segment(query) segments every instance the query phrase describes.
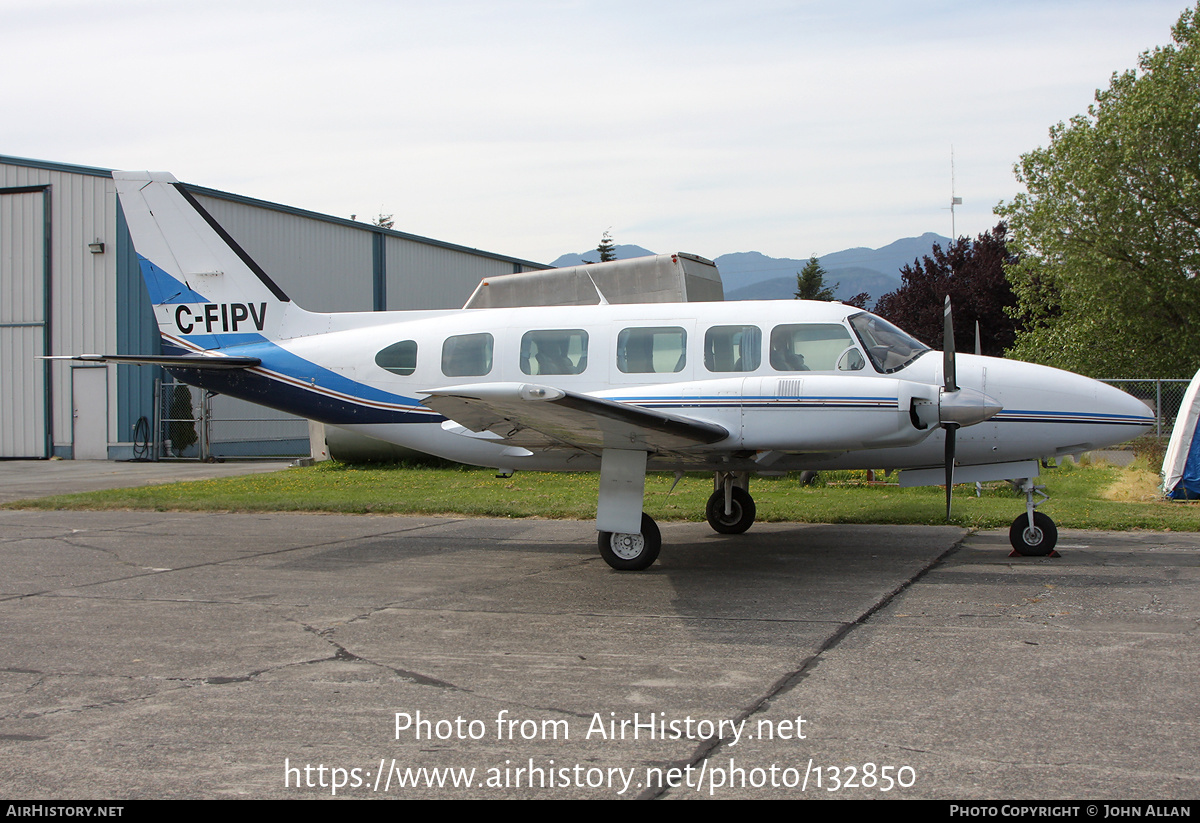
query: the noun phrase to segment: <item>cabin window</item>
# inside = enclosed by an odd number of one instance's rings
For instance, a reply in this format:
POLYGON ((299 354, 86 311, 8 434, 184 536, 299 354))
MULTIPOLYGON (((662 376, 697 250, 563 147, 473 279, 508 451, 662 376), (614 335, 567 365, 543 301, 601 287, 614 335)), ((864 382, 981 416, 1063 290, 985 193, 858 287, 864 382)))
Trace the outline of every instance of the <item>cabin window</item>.
POLYGON ((619 334, 617 341, 617 365, 621 372, 628 373, 673 373, 682 371, 686 363, 686 331, 679 327, 624 328, 619 334))
POLYGON ((588 334, 582 329, 566 330, 540 330, 527 332, 522 337, 520 353, 521 370, 528 375, 570 375, 583 373, 587 365, 588 334))
POLYGON ((477 333, 450 337, 445 340, 442 349, 442 373, 450 377, 479 376, 488 374, 492 369, 493 337, 490 333, 477 333))
POLYGON ((899 371, 931 349, 882 318, 863 312, 848 319, 864 346, 872 363, 879 372, 887 374, 899 371))
POLYGON ((835 370, 852 371, 861 369, 866 363, 855 347, 852 354, 846 350, 853 348, 853 341, 848 330, 840 324, 795 324, 777 326, 772 330, 770 344, 770 364, 777 371, 831 371, 835 370))
POLYGON ((761 330, 755 326, 716 326, 706 331, 704 352, 706 369, 711 372, 749 372, 757 369, 761 361, 761 330))
POLYGON ((839 359, 838 366, 838 371, 856 371, 864 368, 866 362, 861 352, 855 347, 849 347, 842 355, 839 359))
POLYGON ((414 373, 416 367, 417 349, 417 342, 410 340, 395 343, 379 351, 375 357, 376 364, 387 371, 401 375, 410 375, 414 373))

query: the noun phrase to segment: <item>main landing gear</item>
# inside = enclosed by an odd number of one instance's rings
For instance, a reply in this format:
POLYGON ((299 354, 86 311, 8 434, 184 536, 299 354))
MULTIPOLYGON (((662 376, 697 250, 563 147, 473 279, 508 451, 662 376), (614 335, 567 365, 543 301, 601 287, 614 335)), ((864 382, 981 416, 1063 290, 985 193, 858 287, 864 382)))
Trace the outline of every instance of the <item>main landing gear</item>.
POLYGON ((714 481, 715 490, 708 500, 706 507, 706 520, 716 532, 723 534, 741 534, 749 529, 756 517, 756 506, 747 488, 750 474, 744 472, 717 472, 714 481))
MULTIPOLYGON (((602 450, 600 485, 597 512, 598 547, 602 557, 609 566, 618 571, 640 571, 649 568, 658 558, 661 548, 661 534, 654 520, 642 511, 647 453, 639 450, 610 448, 602 450)), ((748 491, 749 473, 727 471, 715 473, 714 490, 706 505, 706 517, 713 530, 723 534, 740 534, 750 528, 756 516, 756 506, 748 491)))
POLYGON ((1043 513, 1034 511, 1036 507, 1047 498, 1043 486, 1034 486, 1032 478, 1025 478, 1018 483, 1017 490, 1026 495, 1026 512, 1015 519, 1010 528, 1010 542, 1016 554, 1023 556, 1047 556, 1052 553, 1057 541, 1057 529, 1052 519, 1043 513), (1034 502, 1034 494, 1041 496, 1042 500, 1034 502))
POLYGON ((641 513, 641 532, 637 534, 600 531, 598 535, 598 545, 601 556, 612 568, 621 571, 641 571, 653 564, 659 555, 661 547, 661 535, 656 523, 649 515, 641 513))
MULTIPOLYGON (((706 504, 706 519, 714 530, 722 534, 739 534, 748 530, 755 520, 756 506, 747 489, 749 474, 744 472, 718 472, 715 476, 715 489, 706 504)), ((661 547, 661 535, 655 521, 643 511, 640 522, 640 533, 633 533, 599 530, 598 545, 601 556, 612 568, 621 571, 641 571, 651 566, 658 557, 661 547)))

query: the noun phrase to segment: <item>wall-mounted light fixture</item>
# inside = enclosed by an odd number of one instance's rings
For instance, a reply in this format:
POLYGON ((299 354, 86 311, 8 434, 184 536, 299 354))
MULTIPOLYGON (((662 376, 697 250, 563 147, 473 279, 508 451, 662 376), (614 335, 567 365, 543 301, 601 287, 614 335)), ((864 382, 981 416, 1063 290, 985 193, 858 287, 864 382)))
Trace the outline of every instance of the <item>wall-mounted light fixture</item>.
POLYGON ((94 254, 103 254, 106 245, 98 238, 93 242, 88 244, 89 251, 94 254))

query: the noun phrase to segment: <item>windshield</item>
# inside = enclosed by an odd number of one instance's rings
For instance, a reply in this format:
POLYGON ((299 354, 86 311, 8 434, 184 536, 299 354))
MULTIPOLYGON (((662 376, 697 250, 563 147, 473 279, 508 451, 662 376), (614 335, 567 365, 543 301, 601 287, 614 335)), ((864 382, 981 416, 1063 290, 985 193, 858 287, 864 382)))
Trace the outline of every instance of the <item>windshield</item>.
POLYGON ((904 368, 930 349, 884 319, 865 312, 852 316, 849 320, 877 371, 887 374, 896 372, 904 368))

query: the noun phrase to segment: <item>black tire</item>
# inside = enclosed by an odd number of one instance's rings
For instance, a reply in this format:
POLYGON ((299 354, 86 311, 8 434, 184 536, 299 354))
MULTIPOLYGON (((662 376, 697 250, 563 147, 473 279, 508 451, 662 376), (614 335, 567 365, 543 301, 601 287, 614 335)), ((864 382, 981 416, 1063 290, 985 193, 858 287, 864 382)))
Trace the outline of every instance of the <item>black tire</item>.
POLYGON ((652 565, 659 555, 661 547, 661 534, 654 520, 649 515, 642 513, 641 534, 624 534, 601 531, 598 535, 598 544, 601 556, 614 569, 620 571, 641 571, 652 565))
POLYGON ((800 477, 799 480, 802 485, 807 486, 812 485, 817 478, 818 472, 810 470, 807 470, 800 473, 800 477))
POLYGON ((1051 518, 1040 512, 1034 512, 1034 529, 1029 531, 1029 522, 1027 514, 1022 514, 1015 519, 1010 528, 1010 542, 1018 555, 1035 557, 1048 556, 1053 550, 1057 541, 1057 529, 1051 518))
POLYGON ((731 513, 726 516, 724 492, 718 489, 710 497, 706 506, 706 520, 716 532, 723 534, 741 534, 749 529, 756 517, 756 506, 751 496, 745 489, 736 486, 732 488, 731 513))

